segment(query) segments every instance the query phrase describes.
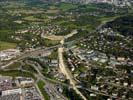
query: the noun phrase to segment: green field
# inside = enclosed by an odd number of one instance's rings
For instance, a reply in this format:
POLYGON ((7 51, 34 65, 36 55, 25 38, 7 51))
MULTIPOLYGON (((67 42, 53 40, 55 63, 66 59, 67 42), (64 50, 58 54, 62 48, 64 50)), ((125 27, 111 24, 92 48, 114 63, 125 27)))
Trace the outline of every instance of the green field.
POLYGON ((60 44, 59 43, 59 41, 47 39, 45 39, 44 42, 45 46, 49 47, 52 46, 60 44))
POLYGON ((24 20, 33 21, 39 20, 33 17, 35 16, 27 16, 29 17, 25 17, 24 20))
POLYGON ((11 43, 5 42, 0 41, 0 52, 1 50, 12 49, 16 47, 16 44, 15 43, 11 43))
POLYGON ((37 79, 36 78, 32 73, 24 71, 14 70, 8 70, 6 71, 0 70, 0 75, 7 76, 18 77, 19 76, 28 77, 32 77, 33 79, 37 79))
POLYGON ((67 11, 71 9, 74 9, 78 7, 78 5, 74 4, 66 3, 62 3, 59 5, 59 9, 61 9, 63 11, 67 11))
POLYGON ((8 66, 7 69, 13 69, 11 70, 16 69, 20 68, 21 64, 20 62, 14 62, 14 63, 8 66))
POLYGON ((46 91, 44 89, 45 83, 41 80, 39 80, 37 84, 41 92, 45 99, 46 100, 50 100, 50 98, 46 91))
POLYGON ((114 16, 112 17, 104 17, 100 18, 100 20, 104 25, 104 23, 112 21, 119 17, 120 16, 114 16))

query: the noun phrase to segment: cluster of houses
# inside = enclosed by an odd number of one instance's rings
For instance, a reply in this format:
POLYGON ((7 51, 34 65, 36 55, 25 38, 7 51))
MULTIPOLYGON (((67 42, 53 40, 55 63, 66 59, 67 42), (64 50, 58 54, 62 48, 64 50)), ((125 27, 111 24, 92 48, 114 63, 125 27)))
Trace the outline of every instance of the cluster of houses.
MULTIPOLYGON (((102 93, 106 96, 108 96, 115 99, 119 99, 126 100, 127 98, 132 100, 133 96, 132 98, 133 90, 132 89, 128 89, 117 87, 119 86, 114 86, 110 84, 106 84, 105 82, 105 84, 101 83, 100 85, 100 83, 95 85, 90 86, 90 89, 94 91, 96 91, 100 93, 102 93)), ((98 95, 94 93, 96 97, 98 95)))
POLYGON ((34 24, 24 29, 19 30, 15 32, 15 34, 11 36, 11 39, 18 41, 20 41, 19 45, 20 49, 30 49, 28 48, 32 49, 35 48, 39 46, 43 46, 45 45, 41 43, 44 43, 44 38, 47 36, 54 35, 63 31, 64 31, 64 29, 57 25, 48 24, 47 26, 36 25, 36 23, 34 26, 34 24))
POLYGON ((12 77, 4 76, 0 76, 0 100, 8 100, 6 99, 11 100, 41 100, 40 95, 38 91, 34 85, 34 80, 32 78, 18 77, 17 76, 14 80, 12 77))
POLYGON ((86 65, 86 68, 88 63, 89 65, 89 62, 93 61, 101 63, 106 63, 108 60, 108 56, 107 58, 106 54, 102 53, 92 50, 88 51, 79 49, 75 49, 73 50, 69 50, 68 53, 68 61, 72 68, 72 70, 73 72, 75 68, 78 67, 79 64, 84 63, 82 64, 86 65))
MULTIPOLYGON (((74 48, 67 51, 68 58, 67 61, 72 72, 73 72, 79 68, 80 64, 82 64, 82 67, 86 67, 85 68, 84 72, 83 69, 78 75, 74 75, 76 79, 83 82, 84 81, 90 77, 96 82, 92 83, 90 81, 90 83, 87 87, 91 88, 90 89, 95 91, 99 93, 103 93, 104 95, 109 96, 113 98, 116 98, 121 99, 119 98, 126 99, 133 98, 131 94, 133 94, 133 78, 132 80, 133 74, 133 69, 131 68, 132 64, 132 60, 128 58, 120 57, 109 56, 111 57, 109 59, 106 54, 93 50, 82 49, 76 47, 74 48), (120 66, 126 66, 126 68, 124 69, 120 66)), ((94 91, 95 96, 97 96, 95 93, 94 91)))
POLYGON ((23 34, 29 32, 27 33, 37 34, 35 35, 40 35, 41 33, 41 37, 44 37, 46 35, 52 35, 57 33, 61 31, 63 29, 57 25, 48 24, 47 26, 34 25, 22 30, 19 30, 14 33, 19 34, 23 34))
POLYGON ((50 25, 52 24, 48 25, 43 31, 42 30, 41 37, 44 37, 46 35, 51 35, 56 34, 60 32, 61 32, 62 28, 57 25, 50 25))

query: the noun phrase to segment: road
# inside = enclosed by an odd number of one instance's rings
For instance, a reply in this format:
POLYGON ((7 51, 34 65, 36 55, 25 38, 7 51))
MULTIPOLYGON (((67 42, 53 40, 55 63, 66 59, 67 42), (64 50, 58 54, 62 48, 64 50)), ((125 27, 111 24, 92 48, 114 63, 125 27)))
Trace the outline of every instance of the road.
MULTIPOLYGON (((54 80, 53 80, 42 75, 41 71, 39 70, 41 70, 40 67, 41 67, 38 63, 38 66, 35 66, 35 64, 30 62, 31 63, 26 62, 29 64, 31 64, 37 71, 39 73, 38 78, 39 79, 43 80, 46 84, 45 90, 46 88, 46 90, 49 94, 49 96, 51 92, 52 94, 53 88, 55 92, 59 95, 59 93, 57 93, 57 92, 53 86, 52 87, 51 89, 50 87, 50 90, 47 88, 50 86, 51 87, 51 86, 50 84, 49 86, 49 82, 57 83, 55 84, 61 84, 61 85, 73 88, 77 93, 78 94, 81 96, 82 95, 78 89, 79 88, 84 89, 82 90, 87 90, 87 91, 95 93, 95 94, 108 96, 112 98, 114 97, 111 95, 109 95, 105 93, 98 91, 93 90, 89 88, 87 88, 80 86, 75 85, 75 81, 73 81, 73 77, 71 75, 67 70, 63 60, 63 58, 61 59, 63 64, 61 66, 60 64, 60 69, 62 69, 62 71, 66 76, 67 74, 67 78, 70 80, 70 84, 73 86, 68 85, 58 81, 54 80)), ((60 95, 63 100, 65 100, 65 98, 60 95)), ((61 52, 63 52, 63 49, 62 51, 63 48, 61 48, 61 52)), ((85 97, 84 100, 87 100, 85 97)), ((53 95, 51 95, 52 97, 53 99, 53 95)))
POLYGON ((78 31, 77 30, 73 30, 71 33, 65 36, 64 35, 64 39, 65 39, 69 38, 78 33, 78 31))
POLYGON ((42 67, 38 64, 27 62, 25 63, 29 64, 34 67, 34 68, 37 72, 38 74, 38 78, 48 81, 52 83, 60 84, 64 86, 71 87, 69 84, 69 86, 66 84, 56 80, 54 80, 50 78, 44 76, 41 72, 42 72, 40 68, 38 67, 42 67))
MULTIPOLYGON (((7 67, 15 62, 16 62, 25 58, 28 57, 39 56, 37 55, 42 54, 48 52, 49 52, 49 51, 62 46, 63 45, 59 44, 54 46, 49 47, 45 47, 37 48, 35 50, 27 52, 22 53, 18 56, 10 61, 1 62, 0 60, 0 68, 3 69, 7 67)), ((72 41, 64 43, 66 45, 70 43, 72 43, 76 41, 72 41)))
POLYGON ((39 93, 41 98, 41 100, 44 100, 44 98, 38 86, 37 85, 36 83, 35 86, 39 93))
POLYGON ((58 81, 50 79, 46 77, 41 73, 41 69, 39 68, 42 67, 38 64, 35 64, 28 61, 26 61, 26 63, 32 65, 37 72, 39 74, 36 75, 38 79, 40 79, 46 84, 45 87, 46 92, 48 93, 51 98, 49 99, 54 100, 60 100, 58 99, 63 100, 68 100, 60 93, 59 93, 55 87, 55 85, 54 85, 49 82, 53 82, 59 84, 64 85, 64 84, 58 81))
POLYGON ((59 47, 61 45, 55 45, 57 46, 53 46, 48 48, 39 48, 33 51, 21 53, 20 55, 15 58, 13 58, 15 59, 7 62, 3 62, 6 63, 2 65, 2 61, 1 63, 0 61, 1 65, 0 63, 2 69, 3 69, 12 64, 15 62, 16 62, 27 57, 39 56, 37 55, 42 54, 54 49, 55 48, 59 47))
POLYGON ((76 81, 74 81, 72 76, 70 76, 69 72, 68 72, 64 63, 63 56, 63 47, 59 47, 61 48, 58 48, 59 60, 59 67, 61 71, 66 77, 66 78, 70 80, 70 84, 71 84, 73 88, 76 92, 78 94, 85 100, 87 100, 85 96, 83 95, 82 94, 77 88, 75 82, 76 81))
MULTIPOLYGON (((61 82, 54 80, 51 79, 46 77, 43 75, 42 74, 40 68, 41 70, 41 66, 37 65, 40 67, 38 67, 33 64, 32 64, 37 71, 38 73, 37 77, 42 80, 46 83, 47 81, 47 83, 51 82, 63 85, 63 86, 72 87, 76 92, 78 94, 85 100, 87 100, 85 96, 79 91, 77 85, 76 87, 76 83, 73 78, 73 77, 69 71, 68 72, 67 67, 64 63, 63 56, 64 49, 63 46, 64 44, 68 44, 71 42, 68 42, 64 43, 64 39, 66 39, 72 36, 78 32, 74 31, 73 32, 69 34, 60 41, 61 43, 61 44, 47 48, 39 48, 35 50, 30 52, 26 52, 20 55, 20 56, 13 60, 9 62, 2 66, 3 69, 13 63, 17 61, 19 61, 27 57, 36 56, 36 55, 44 53, 50 50, 53 50, 54 48, 58 48, 59 63, 59 67, 61 71, 67 78, 68 79, 70 80, 70 85, 65 84, 61 82)), ((95 92, 93 91, 94 93, 99 94, 99 92, 95 92)), ((105 94, 101 93, 103 94, 101 95, 107 95, 105 94)), ((86 90, 86 88, 81 88, 84 89, 86 90)), ((90 89, 89 91, 91 91, 90 89)))
POLYGON ((58 50, 59 66, 59 67, 61 71, 66 77, 66 78, 70 80, 70 85, 71 83, 72 87, 75 91, 75 92, 81 96, 83 100, 87 100, 85 96, 78 90, 76 86, 76 82, 74 80, 72 75, 71 74, 70 72, 69 74, 69 70, 68 72, 67 67, 64 63, 63 53, 64 51, 63 44, 64 46, 64 39, 66 39, 73 36, 75 34, 77 34, 77 31, 75 30, 69 34, 63 39, 59 42, 62 44, 62 47, 59 47, 58 50))

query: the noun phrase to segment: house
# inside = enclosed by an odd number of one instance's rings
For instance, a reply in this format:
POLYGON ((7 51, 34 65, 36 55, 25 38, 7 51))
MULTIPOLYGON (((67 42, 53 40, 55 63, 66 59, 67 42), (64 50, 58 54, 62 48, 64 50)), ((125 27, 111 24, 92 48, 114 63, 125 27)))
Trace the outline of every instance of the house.
POLYGON ((29 87, 33 85, 34 84, 34 80, 31 78, 20 77, 16 78, 18 79, 19 86, 25 87, 29 87))
POLYGON ((54 59, 50 61, 49 66, 52 67, 58 67, 58 60, 54 59))
POLYGON ((87 76, 87 74, 85 73, 80 73, 79 77, 83 78, 87 76))
POLYGON ((117 60, 120 61, 124 61, 127 60, 123 57, 118 57, 117 60))
POLYGON ((91 89, 94 90, 98 91, 99 89, 99 87, 97 86, 91 86, 91 89))
POLYGON ((92 97, 96 97, 96 94, 92 93, 90 93, 91 98, 92 97))

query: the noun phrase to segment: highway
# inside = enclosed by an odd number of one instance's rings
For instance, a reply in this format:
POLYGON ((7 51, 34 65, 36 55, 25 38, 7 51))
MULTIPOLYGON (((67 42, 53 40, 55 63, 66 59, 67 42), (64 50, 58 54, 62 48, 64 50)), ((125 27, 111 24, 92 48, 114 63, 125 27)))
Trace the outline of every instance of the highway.
POLYGON ((61 46, 58 50, 59 56, 59 67, 61 71, 66 77, 66 78, 70 80, 70 84, 71 84, 73 88, 76 92, 78 94, 84 99, 82 100, 87 100, 85 96, 83 95, 82 94, 77 88, 74 80, 73 79, 73 78, 68 71, 67 71, 65 63, 64 65, 63 54, 63 49, 61 46))
MULTIPOLYGON (((0 68, 3 69, 12 64, 13 64, 13 63, 28 57, 34 57, 35 55, 35 57, 39 55, 40 54, 45 54, 45 53, 50 51, 54 49, 62 46, 63 45, 59 44, 54 46, 48 47, 42 47, 36 48, 36 49, 32 51, 24 52, 19 55, 15 58, 11 59, 13 60, 2 62, 1 60, 0 63, 0 68)), ((71 44, 69 43, 74 43, 75 41, 76 40, 64 43, 64 45, 71 44)))
POLYGON ((32 63, 33 62, 26 61, 26 63, 32 65, 37 72, 39 74, 36 75, 39 80, 40 78, 43 82, 44 80, 44 82, 46 85, 45 84, 45 89, 51 98, 51 100, 58 100, 59 99, 64 100, 68 100, 60 93, 59 93, 55 87, 55 85, 51 83, 53 83, 60 84, 64 86, 64 85, 67 86, 69 86, 65 84, 55 80, 53 80, 44 76, 41 72, 40 66, 41 67, 38 63, 36 67, 36 64, 32 63))
MULTIPOLYGON (((75 85, 75 82, 72 82, 71 85, 66 84, 59 81, 54 80, 46 77, 43 75, 42 75, 40 67, 42 67, 38 64, 36 64, 33 62, 26 61, 26 63, 31 65, 36 69, 39 74, 34 76, 37 76, 38 80, 40 79, 46 83, 46 87, 45 88, 47 91, 47 93, 48 91, 50 96, 50 91, 52 92, 53 87, 54 89, 53 85, 51 89, 50 87, 50 90, 48 89, 49 85, 51 88, 51 84, 50 86, 49 84, 51 83, 51 82, 56 84, 60 84, 67 87, 72 88, 73 88, 72 83, 77 89, 76 90, 81 88, 82 89, 87 91, 92 92, 96 94, 108 96, 112 98, 114 97, 112 96, 102 92, 93 90, 89 88, 87 88, 80 86, 75 85)), ((69 74, 68 76, 70 80, 70 77, 72 78, 73 77, 69 75, 71 74, 69 74)), ((65 98, 60 95, 61 96, 63 100, 65 100, 65 98)), ((57 92, 55 89, 53 90, 57 92)), ((66 73, 68 72, 63 72, 66 73)), ((65 71, 64 69, 63 71, 65 71)))
POLYGON ((38 64, 36 64, 32 62, 32 63, 28 61, 25 63, 32 65, 37 72, 39 74, 37 75, 38 77, 39 78, 49 82, 63 85, 63 86, 72 87, 72 86, 61 82, 56 80, 54 80, 44 76, 41 72, 42 72, 40 68, 41 66, 38 64))
POLYGON ((75 30, 69 34, 63 39, 59 42, 63 45, 62 46, 58 48, 58 53, 59 63, 59 67, 61 71, 66 77, 66 78, 70 80, 70 85, 71 83, 72 87, 75 91, 75 92, 81 96, 83 100, 87 100, 85 96, 77 89, 76 84, 74 80, 72 74, 71 76, 71 72, 70 74, 68 70, 67 71, 67 66, 65 65, 63 56, 64 48, 63 46, 65 41, 64 40, 68 38, 74 36, 72 35, 77 34, 77 31, 75 30))

